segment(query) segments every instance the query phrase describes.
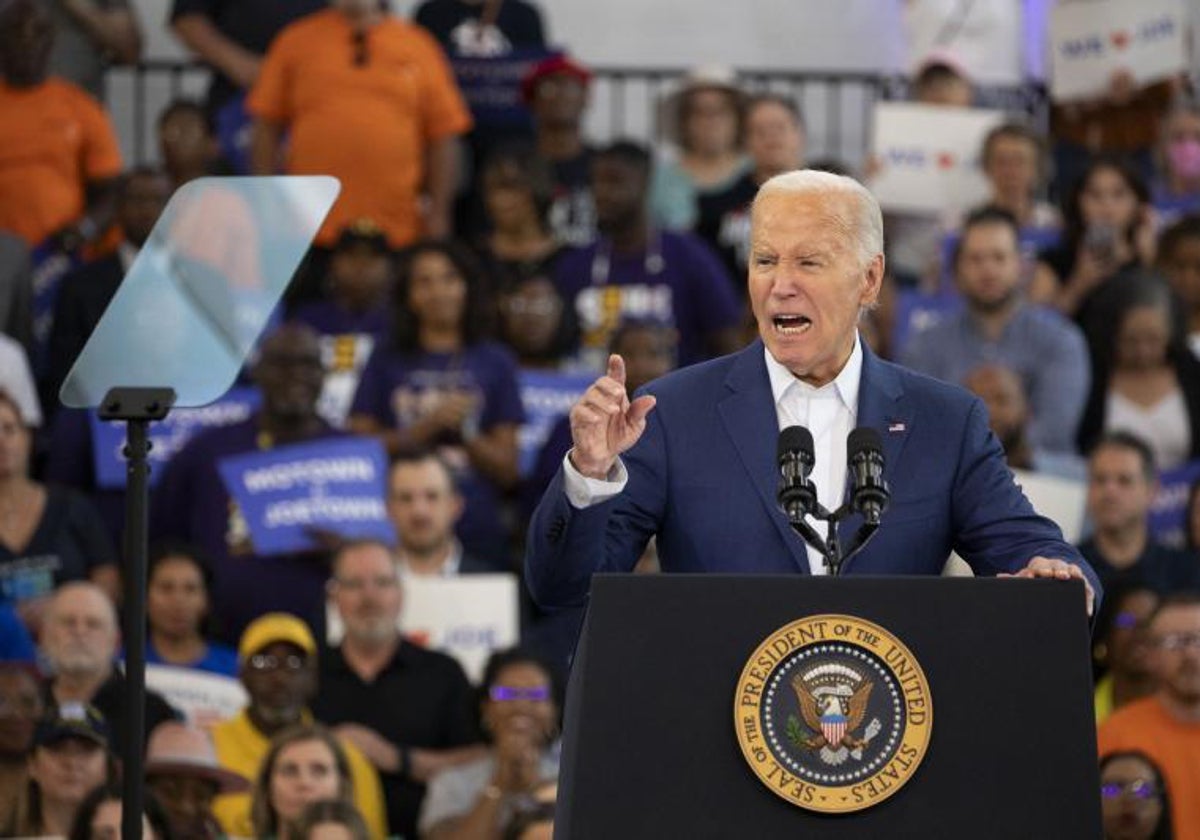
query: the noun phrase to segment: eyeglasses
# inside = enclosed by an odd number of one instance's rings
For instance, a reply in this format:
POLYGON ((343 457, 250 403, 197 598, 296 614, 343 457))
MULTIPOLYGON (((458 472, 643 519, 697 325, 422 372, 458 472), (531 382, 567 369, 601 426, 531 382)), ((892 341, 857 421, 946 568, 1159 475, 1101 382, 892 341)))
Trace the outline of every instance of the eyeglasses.
POLYGON ((301 671, 306 665, 305 658, 294 654, 278 657, 271 655, 257 654, 249 658, 248 663, 250 669, 261 672, 283 670, 293 672, 301 671))
POLYGON ((1188 649, 1200 650, 1200 633, 1174 633, 1157 637, 1154 641, 1155 646, 1165 651, 1176 652, 1188 649))
POLYGON ((368 588, 382 590, 395 588, 400 584, 395 576, 382 576, 371 578, 335 578, 337 586, 347 591, 358 592, 368 588))
POLYGON ((1148 800, 1156 798, 1161 794, 1159 788, 1151 782, 1139 779, 1123 783, 1115 782, 1103 783, 1100 788, 1102 798, 1112 800, 1125 794, 1139 800, 1148 800))
POLYGON ((546 686, 527 688, 519 688, 495 685, 489 689, 489 696, 491 700, 501 702, 521 700, 532 701, 545 701, 550 699, 550 689, 546 686))

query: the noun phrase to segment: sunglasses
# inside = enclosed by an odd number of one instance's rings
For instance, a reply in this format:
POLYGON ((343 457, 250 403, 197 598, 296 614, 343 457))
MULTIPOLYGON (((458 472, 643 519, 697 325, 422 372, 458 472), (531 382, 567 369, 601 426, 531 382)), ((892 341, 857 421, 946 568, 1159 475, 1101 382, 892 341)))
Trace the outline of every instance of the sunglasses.
POLYGON ((1112 782, 1102 784, 1100 789, 1102 798, 1110 800, 1119 798, 1123 793, 1139 800, 1148 800, 1156 798, 1161 794, 1159 788, 1151 782, 1143 780, 1134 780, 1129 782, 1122 783, 1112 782))
POLYGON ((518 688, 496 685, 489 689, 490 700, 503 702, 520 700, 533 701, 545 701, 550 699, 550 688, 545 686, 529 688, 518 688))

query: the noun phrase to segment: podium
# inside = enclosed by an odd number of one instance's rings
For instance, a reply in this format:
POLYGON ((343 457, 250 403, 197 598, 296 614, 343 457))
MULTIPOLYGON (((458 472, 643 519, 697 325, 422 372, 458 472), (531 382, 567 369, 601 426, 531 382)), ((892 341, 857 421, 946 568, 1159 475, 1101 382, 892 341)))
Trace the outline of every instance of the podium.
MULTIPOLYGON (((596 575, 568 687, 555 838, 933 838, 1097 838, 1101 831, 1088 627, 1079 582, 969 578, 676 575, 596 575), (920 760, 903 762, 904 781, 867 777, 852 758, 824 768, 815 745, 843 737, 843 729, 821 729, 796 697, 843 692, 842 708, 854 708, 850 690, 835 686, 839 674, 856 671, 820 662, 826 651, 844 650, 874 685, 871 711, 848 727, 868 742, 862 764, 885 748, 891 720, 877 721, 892 709, 879 663, 902 668, 894 705, 908 740, 925 738, 920 760), (786 775, 809 800, 803 807, 788 800, 774 758, 760 754, 756 773, 753 749, 790 740, 812 761, 786 775), (839 642, 833 631, 872 640, 862 624, 880 628, 900 643, 877 646, 878 657, 839 642), (780 629, 810 617, 827 617, 828 643, 814 644, 813 624, 785 636, 780 629), (836 805, 836 789, 847 806, 878 800, 863 809, 840 813, 812 809, 822 795, 836 805), (903 648, 924 676, 924 694, 899 660, 903 648), (791 640, 804 655, 798 665, 783 654, 791 640), (814 773, 845 785, 801 784, 814 773), (769 734, 762 726, 774 714, 780 725, 769 734), (791 671, 768 680, 772 665, 791 671), (778 689, 769 698, 754 685, 778 689)), ((884 775, 897 759, 880 755, 884 775)))

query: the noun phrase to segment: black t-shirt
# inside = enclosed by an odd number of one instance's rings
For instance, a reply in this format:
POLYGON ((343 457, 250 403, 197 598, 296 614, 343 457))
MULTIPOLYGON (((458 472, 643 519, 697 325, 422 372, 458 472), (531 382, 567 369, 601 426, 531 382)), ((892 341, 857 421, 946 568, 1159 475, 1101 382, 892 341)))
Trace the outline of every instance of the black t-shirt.
POLYGON ((1081 553, 1095 571, 1105 589, 1134 584, 1145 585, 1162 594, 1196 588, 1200 583, 1200 559, 1187 552, 1167 547, 1151 541, 1147 545, 1142 554, 1132 566, 1124 569, 1116 569, 1101 553, 1094 539, 1089 539, 1078 546, 1081 553))
POLYGON ((735 280, 738 289, 744 291, 748 265, 750 222, 750 206, 758 190, 758 184, 748 172, 723 190, 711 192, 702 192, 697 195, 697 207, 698 213, 695 232, 717 252, 735 280))
MULTIPOLYGON (((206 16, 218 31, 235 43, 256 54, 263 55, 276 35, 288 24, 308 14, 328 7, 328 0, 174 0, 170 17, 172 22, 184 15, 196 13, 206 16)), ((208 94, 208 109, 214 113, 241 89, 215 68, 208 94)))
POLYGON ((585 146, 580 154, 571 159, 551 162, 554 179, 553 197, 549 213, 550 226, 559 241, 566 245, 579 246, 590 243, 595 237, 596 231, 595 207, 590 188, 590 171, 594 150, 585 146))
MULTIPOLYGON (((468 3, 461 0, 427 0, 415 11, 414 22, 429 30, 450 55, 479 55, 473 47, 479 35, 476 23, 484 7, 482 3, 468 3)), ((523 0, 503 0, 491 28, 484 33, 485 39, 492 48, 488 55, 502 55, 515 49, 544 47, 545 43, 544 30, 539 10, 523 0)))
MULTIPOLYGON (((320 664, 319 693, 311 708, 316 719, 330 727, 350 721, 371 728, 397 747, 444 749, 480 742, 473 689, 458 663, 447 655, 402 642, 392 660, 371 683, 365 682, 347 666, 339 648, 323 651, 320 664)), ((426 786, 398 773, 380 773, 386 801, 389 833, 417 838, 417 821, 426 786)))
POLYGON ((0 543, 0 596, 3 600, 17 602, 50 595, 57 586, 65 582, 86 579, 91 570, 99 566, 116 564, 117 557, 104 523, 95 509, 80 492, 67 488, 49 484, 44 512, 27 546, 15 551, 0 543))

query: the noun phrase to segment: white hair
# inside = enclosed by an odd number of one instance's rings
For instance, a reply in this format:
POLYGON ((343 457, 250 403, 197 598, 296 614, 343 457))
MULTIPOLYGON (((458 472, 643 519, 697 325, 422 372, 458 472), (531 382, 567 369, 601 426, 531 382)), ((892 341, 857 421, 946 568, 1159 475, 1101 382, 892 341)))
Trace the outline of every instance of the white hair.
POLYGON ((853 178, 820 170, 805 169, 786 172, 768 179, 760 188, 751 206, 751 217, 753 225, 754 212, 765 197, 772 194, 795 195, 845 196, 851 199, 854 209, 852 218, 840 218, 841 214, 831 210, 854 243, 861 265, 865 268, 877 255, 882 255, 884 246, 882 213, 878 203, 870 191, 853 178))

